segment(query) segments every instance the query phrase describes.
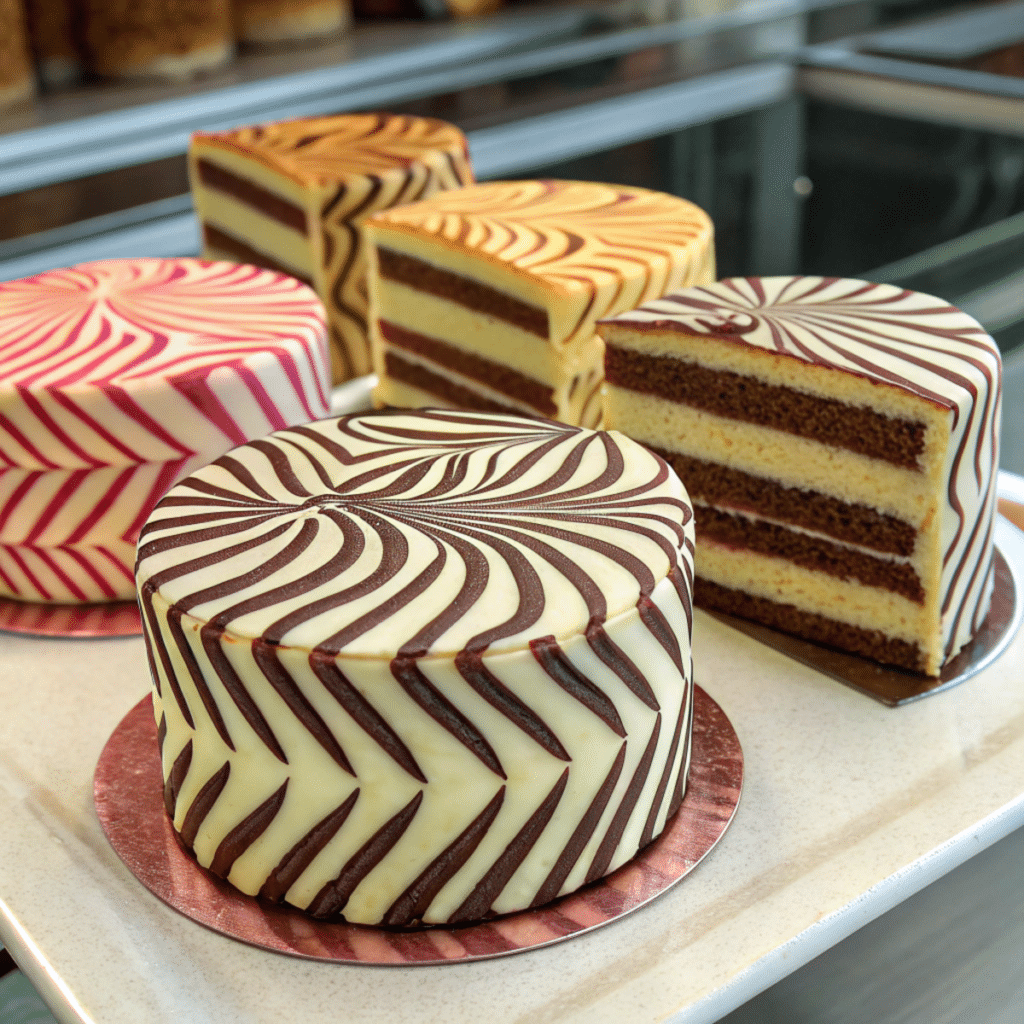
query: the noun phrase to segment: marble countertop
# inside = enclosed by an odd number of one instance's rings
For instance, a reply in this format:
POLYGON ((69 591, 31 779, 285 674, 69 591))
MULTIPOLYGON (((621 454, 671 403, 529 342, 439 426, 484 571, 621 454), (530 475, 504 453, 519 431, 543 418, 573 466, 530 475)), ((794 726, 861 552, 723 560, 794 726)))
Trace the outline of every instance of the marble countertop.
MULTIPOLYGON (((698 612, 694 638, 698 682, 728 714, 744 746, 745 790, 733 825, 707 859, 677 886, 628 917, 560 944, 495 960, 430 967, 366 967, 305 961, 247 946, 208 930, 163 905, 130 874, 107 843, 93 808, 92 777, 99 754, 118 721, 149 691, 142 639, 64 641, 0 634, 0 936, 62 1022, 226 1024, 341 1019, 361 1024, 501 1022, 619 1024, 623 1021, 711 1022, 1024 823, 1024 630, 996 663, 949 692, 894 709, 882 706, 698 612)), ((1009 560, 1024 564, 1024 535, 1003 521, 1001 545, 1009 560)))

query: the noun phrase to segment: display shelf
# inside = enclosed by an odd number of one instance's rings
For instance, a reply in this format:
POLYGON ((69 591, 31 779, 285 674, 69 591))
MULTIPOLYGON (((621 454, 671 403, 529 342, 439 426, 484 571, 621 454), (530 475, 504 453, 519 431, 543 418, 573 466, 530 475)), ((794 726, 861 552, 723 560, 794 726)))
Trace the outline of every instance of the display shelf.
MULTIPOLYGON (((347 1021, 371 1024, 513 1020, 599 1024, 635 1019, 691 1024, 713 1021, 1024 822, 1024 634, 1019 634, 999 661, 949 693, 897 709, 885 708, 698 613, 694 641, 698 682, 725 711, 741 739, 746 767, 743 799, 732 828, 702 865, 674 889, 618 922, 553 947, 477 964, 381 968, 308 962, 250 947, 205 929, 165 906, 138 882, 106 842, 92 805, 92 774, 101 751, 118 723, 149 687, 141 640, 63 641, 3 635, 0 696, 8 710, 0 729, 0 936, 62 1022, 285 1022, 329 1018, 343 1005, 347 1021)), ((1024 565, 1024 535, 1002 520, 997 539, 1008 560, 1024 565)))

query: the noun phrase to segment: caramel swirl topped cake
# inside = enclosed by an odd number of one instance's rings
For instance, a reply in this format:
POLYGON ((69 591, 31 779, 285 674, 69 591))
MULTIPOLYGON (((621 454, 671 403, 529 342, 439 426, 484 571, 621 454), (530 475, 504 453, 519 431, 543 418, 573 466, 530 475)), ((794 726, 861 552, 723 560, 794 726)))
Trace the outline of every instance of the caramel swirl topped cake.
POLYGON ((974 319, 940 299, 883 284, 819 277, 730 279, 672 294, 599 326, 606 343, 607 422, 658 451, 677 469, 693 497, 698 529, 698 602, 878 660, 933 675, 973 637, 987 614, 993 583, 993 531, 1001 396, 1001 364, 997 346, 974 319))
POLYGON ((682 484, 662 460, 626 438, 529 418, 438 410, 363 414, 291 428, 232 451, 176 486, 158 505, 143 532, 136 569, 153 676, 168 814, 199 863, 246 893, 291 903, 317 917, 393 926, 467 921, 541 904, 614 870, 660 833, 685 793, 692 700, 691 653, 692 514, 682 484))
POLYGON ((713 230, 709 217, 692 203, 663 193, 617 185, 559 181, 493 182, 439 195, 375 217, 367 226, 374 248, 371 278, 375 367, 380 382, 375 395, 379 404, 415 407, 433 405, 538 414, 593 428, 601 422, 602 345, 594 330, 595 320, 632 308, 675 287, 714 280, 713 230))
POLYGON ((361 226, 368 215, 474 181, 464 135, 452 125, 434 119, 374 113, 317 117, 193 136, 189 157, 193 199, 203 229, 205 252, 210 257, 239 260, 287 273, 314 287, 327 308, 332 344, 333 377, 338 382, 371 371, 367 328, 366 249, 361 226))
POLYGON ((74 603, 134 598, 135 539, 158 498, 176 480, 234 446, 277 429, 326 415, 328 399, 326 337, 321 304, 309 289, 290 278, 258 268, 188 259, 139 259, 89 263, 0 284, 0 595, 35 601, 74 603))

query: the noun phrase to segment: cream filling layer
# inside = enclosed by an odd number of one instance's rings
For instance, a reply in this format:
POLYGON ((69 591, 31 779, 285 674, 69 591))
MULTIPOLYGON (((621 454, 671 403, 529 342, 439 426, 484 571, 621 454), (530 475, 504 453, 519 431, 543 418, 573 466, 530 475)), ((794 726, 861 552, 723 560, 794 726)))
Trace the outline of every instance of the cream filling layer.
POLYGON ((785 486, 814 490, 848 502, 864 504, 899 518, 922 530, 935 526, 937 483, 924 474, 777 430, 724 418, 652 395, 646 395, 605 384, 604 395, 606 428, 619 430, 641 443, 679 452, 709 462, 718 462, 757 476, 767 476, 785 486))

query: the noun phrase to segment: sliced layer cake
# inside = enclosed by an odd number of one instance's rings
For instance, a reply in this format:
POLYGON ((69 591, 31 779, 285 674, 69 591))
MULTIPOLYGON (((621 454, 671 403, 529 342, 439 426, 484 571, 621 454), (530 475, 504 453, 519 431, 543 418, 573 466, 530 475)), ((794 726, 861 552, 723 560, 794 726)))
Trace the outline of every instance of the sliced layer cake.
POLYGON ((189 160, 194 203, 202 226, 206 256, 249 263, 285 272, 315 287, 327 310, 332 346, 333 375, 336 382, 370 372, 367 331, 366 260, 361 224, 369 214, 473 182, 464 135, 454 126, 432 119, 373 113, 311 118, 192 137, 189 160))
POLYGON ((1001 398, 1000 354, 978 322, 942 300, 886 285, 813 277, 728 280, 678 292, 599 326, 607 345, 607 423, 662 453, 681 475, 694 501, 698 537, 697 602, 876 659, 933 675, 973 637, 987 613, 992 586, 992 540, 1001 398))
POLYGON ((366 227, 373 245, 371 279, 372 332, 379 404, 406 407, 443 406, 539 414, 573 424, 596 426, 601 422, 602 345, 593 328, 597 319, 632 308, 673 288, 714 279, 713 226, 705 213, 689 202, 663 193, 615 185, 558 181, 493 182, 444 194, 374 217, 366 227))

